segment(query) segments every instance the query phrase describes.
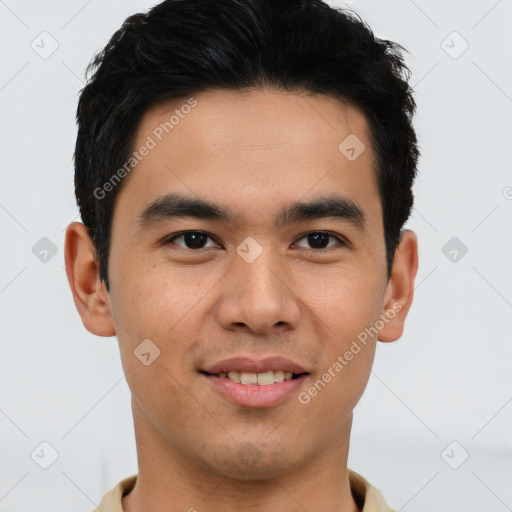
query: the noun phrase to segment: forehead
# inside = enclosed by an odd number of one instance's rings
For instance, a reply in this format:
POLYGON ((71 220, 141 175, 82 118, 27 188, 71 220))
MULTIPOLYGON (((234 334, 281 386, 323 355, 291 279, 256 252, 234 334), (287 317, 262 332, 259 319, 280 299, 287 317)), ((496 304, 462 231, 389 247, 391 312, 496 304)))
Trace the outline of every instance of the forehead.
POLYGON ((369 138, 369 128, 366 118, 359 109, 338 99, 319 94, 282 92, 268 89, 251 89, 243 92, 218 90, 203 91, 192 98, 175 99, 152 107, 144 114, 137 131, 133 149, 145 154, 129 174, 120 201, 141 208, 156 197, 169 192, 176 191, 203 198, 215 198, 220 203, 231 206, 234 211, 248 212, 254 204, 252 213, 260 217, 275 210, 275 203, 296 201, 301 198, 339 192, 350 198, 378 204, 365 208, 380 207, 375 170, 375 161, 369 138))
POLYGON ((252 147, 256 150, 263 143, 268 150, 271 146, 298 146, 314 155, 316 147, 310 144, 315 141, 319 150, 332 145, 337 149, 339 136, 354 134, 366 139, 368 128, 366 117, 358 108, 342 100, 324 95, 305 92, 288 92, 262 88, 242 91, 219 90, 215 89, 202 92, 192 97, 177 99, 153 106, 143 116, 136 134, 136 143, 143 143, 146 136, 152 136, 156 142, 171 142, 171 134, 180 138, 181 145, 189 141, 198 150, 206 150, 210 153, 218 149, 226 152, 242 145, 248 149, 252 147))

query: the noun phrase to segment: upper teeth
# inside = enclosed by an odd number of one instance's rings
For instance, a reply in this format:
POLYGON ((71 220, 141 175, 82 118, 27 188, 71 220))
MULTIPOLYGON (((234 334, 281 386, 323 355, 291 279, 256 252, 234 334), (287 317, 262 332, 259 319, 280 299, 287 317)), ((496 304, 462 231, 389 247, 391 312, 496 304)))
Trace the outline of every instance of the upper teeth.
POLYGON ((292 379, 293 372, 273 371, 269 371, 261 373, 251 373, 245 372, 232 371, 228 372, 223 372, 219 373, 219 378, 228 378, 234 382, 248 385, 250 384, 267 385, 292 379))

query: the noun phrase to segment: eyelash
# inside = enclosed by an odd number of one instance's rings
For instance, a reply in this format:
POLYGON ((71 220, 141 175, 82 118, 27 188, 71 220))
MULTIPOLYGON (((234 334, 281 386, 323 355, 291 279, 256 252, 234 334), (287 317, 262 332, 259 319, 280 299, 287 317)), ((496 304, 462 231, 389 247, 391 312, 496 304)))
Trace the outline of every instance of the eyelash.
MULTIPOLYGON (((337 240, 341 246, 348 246, 347 242, 344 238, 339 235, 329 231, 320 230, 318 231, 314 231, 308 232, 300 236, 297 241, 301 240, 312 234, 322 234, 327 235, 337 240)), ((191 233, 195 233, 205 235, 209 238, 215 241, 214 237, 207 233, 202 231, 194 230, 181 231, 183 232, 176 233, 164 239, 162 242, 163 245, 167 245, 171 243, 178 238, 184 235, 191 233)), ((333 248, 333 246, 320 249, 305 249, 307 250, 315 252, 325 251, 333 248)), ((195 252, 199 252, 205 248, 196 249, 192 249, 180 246, 180 248, 191 251, 195 252)), ((210 246, 205 249, 211 248, 210 246)))

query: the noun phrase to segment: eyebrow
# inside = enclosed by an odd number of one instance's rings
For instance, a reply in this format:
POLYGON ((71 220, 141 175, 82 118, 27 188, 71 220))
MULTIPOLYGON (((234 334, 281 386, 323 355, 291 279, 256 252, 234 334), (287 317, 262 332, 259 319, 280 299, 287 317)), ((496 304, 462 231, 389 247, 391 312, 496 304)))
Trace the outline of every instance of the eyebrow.
MULTIPOLYGON (((147 228, 158 222, 176 218, 192 218, 219 221, 232 225, 236 223, 237 216, 231 208, 223 205, 219 205, 204 199, 190 197, 174 192, 156 198, 138 217, 138 223, 141 228, 147 228)), ((350 199, 339 195, 322 196, 306 202, 297 202, 283 207, 274 218, 273 228, 300 222, 328 218, 334 218, 347 221, 362 230, 366 229, 366 217, 362 209, 350 199)))

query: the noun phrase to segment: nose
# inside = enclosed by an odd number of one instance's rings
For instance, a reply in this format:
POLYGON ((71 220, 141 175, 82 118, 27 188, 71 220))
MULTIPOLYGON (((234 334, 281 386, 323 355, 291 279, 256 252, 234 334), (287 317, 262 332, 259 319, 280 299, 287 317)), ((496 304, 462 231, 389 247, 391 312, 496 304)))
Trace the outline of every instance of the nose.
POLYGON ((272 253, 271 248, 265 248, 256 260, 249 263, 237 255, 235 256, 232 269, 225 276, 220 285, 221 289, 219 300, 216 306, 216 314, 218 323, 227 330, 246 329, 258 334, 268 334, 274 329, 287 330, 292 330, 297 327, 301 315, 300 300, 290 285, 290 269, 285 262, 278 261, 278 256, 272 253))

